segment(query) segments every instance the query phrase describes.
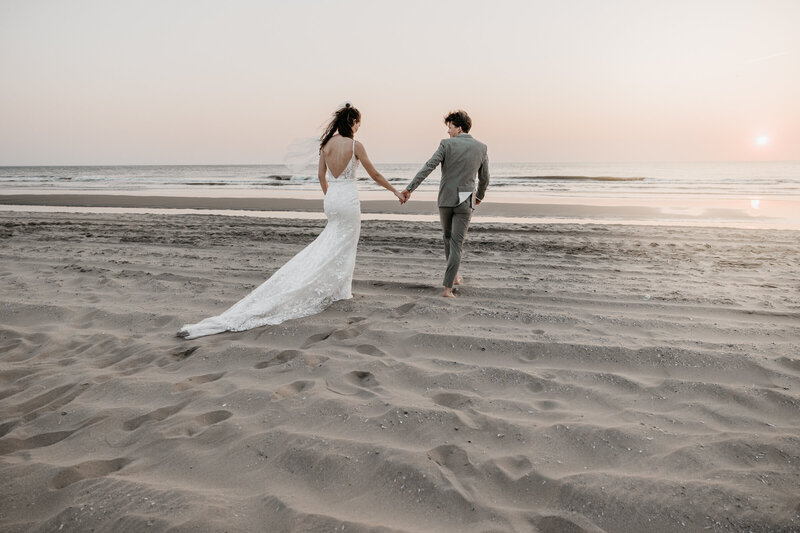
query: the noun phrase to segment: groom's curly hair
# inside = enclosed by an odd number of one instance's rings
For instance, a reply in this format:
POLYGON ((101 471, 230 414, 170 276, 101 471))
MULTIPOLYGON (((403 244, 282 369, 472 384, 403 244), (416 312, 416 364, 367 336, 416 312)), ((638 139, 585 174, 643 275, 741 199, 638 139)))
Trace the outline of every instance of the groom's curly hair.
POLYGON ((445 124, 451 123, 456 127, 460 127, 464 133, 468 133, 472 125, 472 121, 466 111, 461 110, 457 110, 450 113, 444 117, 445 124))

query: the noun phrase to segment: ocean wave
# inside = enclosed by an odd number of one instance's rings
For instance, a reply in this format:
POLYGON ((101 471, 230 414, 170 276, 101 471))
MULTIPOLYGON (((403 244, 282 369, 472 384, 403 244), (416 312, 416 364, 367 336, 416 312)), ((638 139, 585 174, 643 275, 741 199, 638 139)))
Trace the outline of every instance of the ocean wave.
MULTIPOLYGON (((523 194, 594 194, 599 192, 618 194, 708 194, 750 196, 800 195, 800 162, 780 162, 750 163, 724 162, 720 163, 564 163, 494 163, 491 167, 491 188, 523 194)), ((319 186, 316 172, 309 170, 294 172, 281 165, 269 165, 61 166, 0 167, 0 187, 39 188, 50 190, 136 190, 165 188, 195 190, 204 187, 217 190, 232 188, 316 190, 319 186)), ((400 163, 381 166, 382 175, 397 188, 404 187, 418 171, 418 164, 400 163)), ((440 173, 437 169, 424 183, 425 190, 433 191, 439 187, 440 173)), ((372 190, 380 188, 362 171, 358 179, 359 187, 372 190)))
POLYGON ((505 176, 497 179, 518 180, 524 180, 535 181, 539 180, 558 181, 562 180, 565 181, 581 180, 596 181, 644 181, 646 177, 632 177, 610 176, 581 176, 555 175, 553 176, 505 176))

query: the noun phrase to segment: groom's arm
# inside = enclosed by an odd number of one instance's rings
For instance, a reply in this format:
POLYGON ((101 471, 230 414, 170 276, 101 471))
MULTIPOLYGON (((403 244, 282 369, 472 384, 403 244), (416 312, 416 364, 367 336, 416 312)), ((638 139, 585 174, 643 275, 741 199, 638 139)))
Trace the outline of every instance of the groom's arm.
POLYGON ((486 152, 478 172, 478 186, 476 194, 476 203, 480 203, 483 199, 490 180, 489 167, 488 152, 486 152))
POLYGON ((444 141, 442 141, 436 151, 433 155, 418 172, 406 188, 406 191, 413 192, 444 159, 445 150, 444 141))

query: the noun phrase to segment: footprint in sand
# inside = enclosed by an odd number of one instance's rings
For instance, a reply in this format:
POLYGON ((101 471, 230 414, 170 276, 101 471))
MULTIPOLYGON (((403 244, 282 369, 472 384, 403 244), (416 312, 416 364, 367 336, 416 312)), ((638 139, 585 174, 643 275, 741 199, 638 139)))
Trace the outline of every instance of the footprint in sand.
MULTIPOLYGON (((333 330, 327 333, 321 333, 310 336, 301 347, 302 350, 315 344, 331 338, 335 340, 345 340, 359 336, 367 326, 362 320, 360 320, 355 322, 357 325, 351 325, 350 327, 333 330)), ((350 321, 350 324, 355 323, 350 321)))
POLYGON ((203 426, 207 426, 215 424, 228 419, 234 414, 230 411, 224 410, 218 410, 199 415, 192 420, 203 426))
POLYGON ((777 359, 777 362, 786 368, 796 372, 800 371, 800 360, 795 359, 791 359, 784 356, 777 359))
POLYGON ((300 380, 276 389, 272 396, 272 401, 278 401, 298 394, 305 391, 309 390, 314 387, 315 383, 313 381, 305 380, 300 380))
POLYGON ((301 349, 307 348, 315 344, 323 341, 328 339, 335 331, 335 330, 325 333, 321 333, 310 336, 304 343, 301 347, 301 349))
POLYGON ((188 403, 182 403, 171 406, 164 407, 150 412, 146 414, 129 420, 123 423, 123 428, 127 431, 132 431, 138 428, 143 424, 149 421, 162 421, 183 409, 188 403))
POLYGON ((528 457, 521 455, 502 457, 492 461, 499 470, 511 481, 516 481, 532 473, 533 469, 533 465, 528 457))
POLYGON ((473 399, 465 395, 449 392, 438 394, 432 397, 434 403, 453 410, 456 418, 459 422, 469 428, 479 430, 485 423, 482 418, 473 411, 473 399))
POLYGON ((372 356, 379 357, 383 357, 387 354, 375 346, 368 344, 363 344, 356 347, 356 349, 359 353, 372 356))
POLYGON ((267 361, 263 361, 256 364, 253 368, 260 369, 267 368, 272 366, 281 365, 303 356, 304 352, 300 350, 293 350, 285 350, 279 353, 273 358, 267 361))
POLYGON ((396 316, 402 316, 408 313, 412 309, 416 306, 416 302, 411 302, 402 305, 394 309, 393 314, 396 316))
POLYGON ((309 354, 299 350, 286 350, 269 360, 257 363, 253 368, 262 369, 275 366, 286 365, 286 368, 280 371, 290 371, 298 365, 290 364, 295 361, 299 364, 304 364, 309 370, 323 365, 330 358, 325 356, 309 354))
POLYGON ((345 380, 356 386, 367 388, 374 388, 378 386, 379 382, 372 373, 364 371, 354 371, 345 375, 345 380))
POLYGON ((428 457, 441 466, 451 471, 460 477, 475 475, 475 470, 474 465, 472 464, 466 451, 458 446, 454 445, 442 445, 428 451, 428 457))
POLYGON ((535 393, 542 392, 540 391, 544 390, 544 386, 541 381, 542 380, 537 380, 535 381, 531 381, 526 384, 526 388, 535 393))
POLYGON ((18 451, 46 447, 55 444, 67 438, 73 434, 100 421, 104 420, 107 417, 99 416, 88 420, 77 428, 72 430, 44 433, 23 439, 11 437, 0 439, 0 456, 18 451))
POLYGON ((369 389, 378 389, 379 383, 375 376, 371 373, 366 371, 353 371, 341 376, 341 379, 330 380, 326 380, 326 386, 328 390, 337 394, 345 396, 355 396, 365 398, 374 397, 376 393, 369 389))
POLYGON ((117 458, 110 460, 99 460, 89 461, 61 470, 51 481, 49 487, 55 490, 59 490, 79 481, 86 479, 102 477, 120 470, 130 463, 132 459, 124 458, 117 458))
POLYGON ((357 337, 361 334, 366 325, 361 325, 340 329, 335 331, 330 335, 336 340, 345 340, 357 337))
POLYGON ((0 456, 9 454, 16 451, 32 449, 50 446, 67 438, 78 430, 65 431, 44 433, 25 439, 21 439, 11 437, 0 440, 0 456))
POLYGON ((233 416, 232 412, 225 410, 218 410, 199 415, 193 418, 185 429, 185 434, 191 437, 197 434, 208 427, 221 422, 233 416))
POLYGON ((535 403, 540 409, 545 410, 552 410, 561 408, 562 406, 560 402, 551 400, 543 400, 535 403))
POLYGON ((462 409, 473 406, 473 400, 467 396, 456 393, 441 393, 432 397, 432 400, 437 404, 452 409, 462 409))
POLYGON ((214 373, 190 377, 178 383, 173 386, 173 392, 177 392, 186 390, 202 384, 212 382, 217 380, 224 376, 226 372, 221 372, 219 373, 214 373))
POLYGON ((180 360, 185 359, 192 355, 200 346, 194 346, 189 348, 182 348, 176 349, 170 352, 170 355, 175 358, 180 360))
POLYGON ((329 357, 316 355, 307 354, 302 357, 306 365, 311 368, 316 367, 322 366, 325 362, 329 360, 329 357))

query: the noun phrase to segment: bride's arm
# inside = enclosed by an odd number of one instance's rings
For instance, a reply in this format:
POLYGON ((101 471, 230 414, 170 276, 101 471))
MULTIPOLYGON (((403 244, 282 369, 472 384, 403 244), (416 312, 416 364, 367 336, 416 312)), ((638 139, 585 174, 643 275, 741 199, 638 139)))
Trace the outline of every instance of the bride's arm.
POLYGON ((362 164, 369 176, 377 183, 391 192, 403 203, 405 198, 394 188, 384 176, 377 171, 370 160, 362 143, 356 141, 355 146, 355 153, 356 157, 362 164))
POLYGON ((326 164, 324 158, 324 151, 321 150, 320 153, 318 167, 318 177, 324 196, 327 192, 328 186, 326 176, 326 164))

